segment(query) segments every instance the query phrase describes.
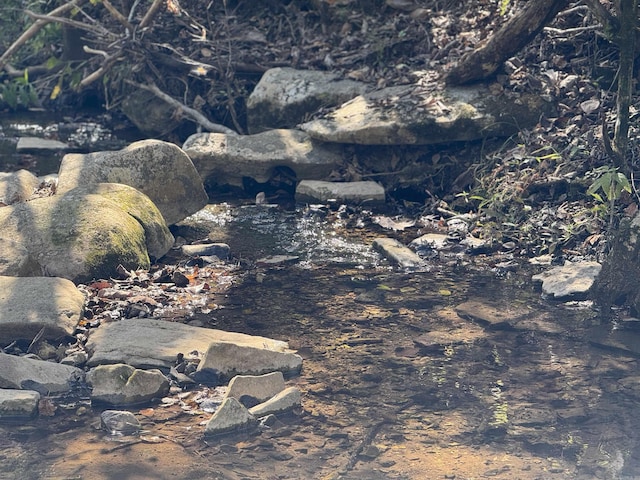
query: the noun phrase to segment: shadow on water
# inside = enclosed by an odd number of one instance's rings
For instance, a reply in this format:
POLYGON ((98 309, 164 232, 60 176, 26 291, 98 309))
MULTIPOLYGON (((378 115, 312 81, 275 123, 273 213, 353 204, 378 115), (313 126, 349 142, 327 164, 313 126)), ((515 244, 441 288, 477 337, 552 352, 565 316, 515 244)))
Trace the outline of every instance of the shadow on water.
POLYGON ((637 358, 594 348, 587 342, 586 331, 600 321, 593 310, 546 302, 531 284, 527 271, 500 276, 482 266, 482 259, 452 256, 435 261, 428 271, 406 272, 389 266, 371 251, 364 231, 356 238, 346 236, 339 215, 329 223, 326 212, 302 211, 294 214, 265 209, 217 206, 195 218, 211 239, 227 242, 242 255, 300 254, 300 263, 247 269, 230 290, 211 299, 222 308, 192 318, 207 326, 287 340, 305 359, 301 375, 287 380, 304 392, 302 410, 278 418, 261 432, 202 440, 202 430, 208 415, 194 415, 175 406, 133 409, 143 423, 143 436, 115 441, 94 427, 99 410, 80 416, 74 408, 62 413, 56 421, 44 418, 4 437, 0 478, 45 478, 394 479, 492 478, 503 479, 640 479, 638 448, 640 379, 637 358), (26 472, 24 477, 5 476, 10 472, 26 472))

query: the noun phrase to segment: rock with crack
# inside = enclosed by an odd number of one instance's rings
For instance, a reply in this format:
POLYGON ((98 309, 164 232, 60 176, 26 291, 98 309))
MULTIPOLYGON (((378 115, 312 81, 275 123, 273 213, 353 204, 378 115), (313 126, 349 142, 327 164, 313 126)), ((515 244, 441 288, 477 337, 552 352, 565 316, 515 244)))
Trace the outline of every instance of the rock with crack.
POLYGON ((357 97, 324 117, 302 124, 300 128, 314 138, 320 141, 369 145, 424 145, 476 140, 488 137, 500 137, 513 135, 522 129, 537 124, 541 115, 552 112, 552 106, 538 95, 521 95, 514 97, 505 94, 494 95, 484 86, 452 88, 439 92, 429 92, 418 86, 407 85, 391 87, 357 97))
POLYGON ((298 180, 307 179, 324 180, 342 160, 341 150, 337 146, 327 145, 314 141, 305 133, 298 130, 289 130, 279 129, 252 135, 238 136, 215 133, 203 133, 191 135, 185 142, 183 148, 192 160, 198 172, 208 185, 230 185, 242 187, 247 177, 262 183, 269 181, 278 167, 285 167, 292 170, 298 180))
POLYGON ((92 386, 91 403, 114 405, 132 405, 146 403, 155 398, 159 398, 167 394, 169 390, 169 382, 159 369, 141 370, 125 364, 99 366, 89 371, 86 378, 88 384, 92 386))
POLYGON ((337 106, 357 96, 365 93, 368 88, 366 84, 352 80, 340 79, 338 75, 333 72, 300 70, 278 67, 266 71, 247 100, 247 121, 249 132, 253 134, 272 129, 293 128, 319 109, 337 106))
POLYGON ((257 376, 253 375, 238 375, 232 378, 229 384, 225 397, 234 397, 246 406, 247 399, 256 404, 261 403, 273 397, 285 389, 285 384, 282 372, 279 371, 257 376))
POLYGON ((63 158, 59 171, 58 196, 80 186, 101 183, 116 183, 128 185, 145 194, 156 206, 169 226, 176 223, 201 209, 209 201, 202 182, 189 156, 176 145, 156 140, 143 140, 132 144, 122 150, 98 152, 87 154, 68 154, 63 158))

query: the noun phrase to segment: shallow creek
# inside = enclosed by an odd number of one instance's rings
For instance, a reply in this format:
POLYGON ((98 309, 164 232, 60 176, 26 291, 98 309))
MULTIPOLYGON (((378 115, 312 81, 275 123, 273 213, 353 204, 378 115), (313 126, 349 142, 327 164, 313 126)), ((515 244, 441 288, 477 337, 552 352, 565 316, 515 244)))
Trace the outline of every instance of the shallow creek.
POLYGON ((210 312, 190 315, 185 320, 207 326, 287 340, 304 358, 302 375, 286 380, 304 391, 303 408, 260 430, 204 440, 202 423, 212 414, 188 407, 188 391, 181 401, 130 408, 142 421, 144 432, 138 437, 111 436, 98 428, 100 409, 93 409, 85 399, 52 399, 59 406, 55 414, 21 425, 0 425, 0 478, 7 479, 369 479, 593 479, 640 478, 640 461, 637 453, 640 418, 636 413, 640 392, 637 359, 590 346, 583 332, 600 321, 592 310, 547 302, 530 282, 530 272, 500 273, 486 267, 486 259, 458 255, 442 256, 423 271, 406 272, 390 266, 369 248, 370 234, 361 228, 355 236, 335 218, 330 223, 321 209, 290 212, 255 206, 236 208, 218 204, 196 216, 196 230, 209 231, 211 237, 229 243, 240 264, 247 264, 224 293, 208 300, 220 307, 210 312), (464 303, 492 309, 513 322, 489 327, 460 314, 464 303), (252 263, 262 255, 277 254, 300 255, 299 262, 267 268, 252 263))

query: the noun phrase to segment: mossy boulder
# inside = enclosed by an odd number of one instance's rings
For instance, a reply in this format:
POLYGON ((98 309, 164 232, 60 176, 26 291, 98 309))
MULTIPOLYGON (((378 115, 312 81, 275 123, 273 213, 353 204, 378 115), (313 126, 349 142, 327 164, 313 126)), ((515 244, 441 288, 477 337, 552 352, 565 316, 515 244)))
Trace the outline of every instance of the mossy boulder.
POLYGON ((0 209, 0 240, 9 239, 19 243, 23 248, 0 252, 0 275, 55 276, 69 279, 76 282, 83 282, 115 275, 118 264, 130 269, 149 268, 151 257, 160 258, 173 246, 173 239, 160 212, 149 198, 132 187, 114 184, 100 184, 73 189, 65 193, 7 207, 0 209), (11 256, 16 254, 29 257, 19 262, 11 256), (29 266, 21 271, 12 271, 17 264, 29 266))
POLYGON ((64 193, 75 188, 100 183, 117 183, 131 186, 148 196, 155 204, 169 226, 176 223, 204 207, 209 201, 201 179, 188 155, 176 145, 158 140, 144 140, 133 143, 124 149, 117 151, 96 152, 88 154, 68 154, 64 156, 59 171, 58 193, 64 193))

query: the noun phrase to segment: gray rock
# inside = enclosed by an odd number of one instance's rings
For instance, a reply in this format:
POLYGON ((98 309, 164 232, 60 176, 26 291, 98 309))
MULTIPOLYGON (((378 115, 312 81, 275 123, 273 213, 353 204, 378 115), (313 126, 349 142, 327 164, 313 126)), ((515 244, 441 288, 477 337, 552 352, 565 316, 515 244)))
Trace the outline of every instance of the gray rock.
POLYGON ((63 158, 59 173, 58 195, 80 186, 101 183, 117 183, 131 186, 148 196, 161 213, 168 225, 174 224, 201 209, 209 201, 201 179, 188 156, 176 145, 156 140, 143 140, 132 144, 120 151, 109 151, 86 154, 68 154, 63 158))
POLYGON ((153 203, 142 193, 126 185, 100 184, 72 190, 62 194, 13 205, 0 209, 0 237, 4 239, 24 239, 22 243, 23 248, 0 252, 0 274, 15 275, 16 271, 9 269, 22 264, 29 275, 57 276, 80 282, 112 276, 120 264, 129 269, 148 268, 150 264, 150 256, 160 258, 172 247, 173 239, 162 216, 153 203), (18 254, 22 254, 21 259, 13 258, 18 254))
POLYGON ((336 74, 323 71, 306 71, 289 68, 273 68, 264 73, 261 79, 247 100, 247 120, 249 132, 253 134, 271 129, 292 128, 304 121, 305 117, 321 108, 337 106, 367 91, 367 85, 360 82, 349 80, 341 80, 336 74))
POLYGON ((154 93, 141 89, 133 89, 125 95, 121 106, 121 110, 128 119, 142 132, 151 138, 165 135, 172 131, 180 125, 180 120, 176 118, 174 106, 170 105, 159 98, 154 93))
POLYGON ((87 365, 92 366, 113 363, 123 363, 142 368, 162 368, 168 370, 175 362, 178 353, 186 354, 194 350, 202 352, 206 351, 212 342, 229 342, 282 352, 287 351, 288 343, 263 337, 192 326, 154 319, 140 318, 103 324, 90 335, 86 348, 90 355, 87 365))
POLYGON ((60 359, 60 364, 81 367, 85 365, 88 359, 88 355, 83 351, 78 351, 66 356, 61 361, 60 359))
POLYGON ((271 178, 275 167, 287 167, 294 171, 298 180, 307 179, 325 179, 336 166, 342 162, 342 152, 335 146, 328 146, 312 141, 308 135, 298 130, 273 130, 254 135, 237 136, 215 133, 201 133, 190 136, 182 147, 192 160, 201 177, 211 183, 221 185, 228 184, 236 186, 243 186, 243 177, 249 177, 259 182, 266 182, 271 178))
POLYGON ((440 93, 424 92, 417 86, 392 87, 356 97, 325 117, 302 124, 300 128, 314 138, 322 141, 371 145, 406 145, 435 144, 474 140, 488 137, 513 135, 522 129, 536 124, 543 113, 552 109, 539 95, 522 95, 514 99, 505 95, 492 95, 485 86, 450 88, 440 93))
POLYGON ((198 366, 198 372, 214 372, 223 379, 229 379, 236 375, 259 375, 270 372, 279 371, 285 374, 296 374, 300 372, 302 365, 302 357, 296 354, 288 352, 279 352, 255 346, 237 345, 232 343, 212 342, 198 366))
POLYGON ((349 203, 385 203, 385 192, 384 187, 377 183, 372 181, 344 182, 332 182, 312 180, 304 180, 298 183, 296 190, 296 199, 301 202, 326 202, 332 200, 349 203))
POLYGON ((32 278, 0 276, 0 339, 7 344, 15 340, 26 340, 31 341, 44 327, 43 339, 58 339, 67 335, 72 335, 82 316, 85 298, 72 282, 63 278, 43 277, 32 278))
POLYGON ((301 393, 299 389, 295 387, 288 387, 270 399, 263 403, 249 409, 249 412, 256 417, 263 417, 270 414, 275 414, 291 410, 301 405, 301 393))
POLYGON ((542 289, 543 293, 557 299, 586 294, 592 287, 596 278, 601 270, 601 265, 596 262, 566 262, 564 265, 552 268, 542 273, 532 276, 532 280, 542 282, 542 289))
POLYGON ((131 405, 149 402, 154 398, 162 397, 169 392, 169 384, 167 378, 158 369, 146 370, 137 369, 129 365, 121 364, 114 365, 102 365, 90 370, 86 377, 87 381, 93 388, 91 395, 92 402, 102 403, 112 405, 131 405))
POLYGON ((429 233, 421 236, 417 238, 410 242, 410 246, 414 248, 428 248, 436 250, 441 250, 448 246, 449 241, 449 237, 444 234, 429 233))
POLYGON ((37 391, 44 395, 70 392, 77 383, 84 379, 84 372, 77 368, 61 364, 0 353, 0 388, 25 389, 37 391))
POLYGON ((239 400, 244 396, 251 397, 259 402, 263 402, 271 398, 286 388, 282 372, 278 371, 259 376, 243 375, 238 375, 232 378, 230 382, 225 396, 235 398, 239 400))
POLYGON ((455 312, 461 317, 475 321, 487 326, 498 327, 503 327, 515 324, 517 320, 530 313, 530 311, 517 308, 507 309, 480 301, 475 300, 471 300, 460 304, 455 307, 455 312))
POLYGON ((624 324, 620 327, 614 329, 610 324, 606 324, 593 327, 587 331, 586 337, 589 342, 593 345, 615 351, 627 353, 637 357, 640 356, 640 333, 636 328, 627 328, 624 324))
POLYGON ((15 151, 23 153, 29 151, 35 151, 52 150, 56 151, 61 150, 65 150, 69 148, 67 144, 56 140, 39 138, 37 137, 19 137, 15 151))
MULTIPOLYGON (((27 243, 20 237, 9 238, 5 237, 0 233, 0 274, 8 274, 13 276, 22 277, 35 276, 42 275, 43 271, 41 266, 36 259, 32 257, 27 247, 27 243)), ((15 233, 17 229, 12 229, 8 233, 15 233)))
POLYGON ((100 414, 101 424, 101 428, 112 435, 135 435, 139 433, 141 429, 141 424, 132 412, 117 410, 105 410, 100 414))
POLYGON ((205 427, 205 436, 209 436, 221 434, 241 429, 247 429, 257 426, 257 420, 239 401, 232 397, 227 397, 223 402, 207 423, 205 427))
POLYGON ((27 420, 32 418, 37 415, 38 407, 38 403, 40 399, 40 393, 33 391, 9 389, 0 389, 0 421, 13 420, 27 420))
POLYGON ((425 262, 413 251, 401 243, 394 239, 388 238, 376 238, 373 242, 373 248, 381 253, 391 261, 405 268, 413 268, 423 266, 425 262))
POLYGON ((226 259, 229 255, 230 249, 229 245, 222 243, 205 243, 207 244, 184 245, 180 248, 183 254, 189 256, 215 256, 221 259, 226 259))
POLYGON ((28 171, 23 169, 15 172, 0 172, 0 206, 23 202, 30 198, 31 196, 38 187, 40 183, 40 179, 28 171))

